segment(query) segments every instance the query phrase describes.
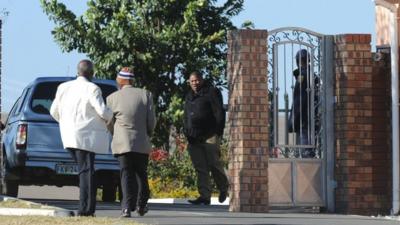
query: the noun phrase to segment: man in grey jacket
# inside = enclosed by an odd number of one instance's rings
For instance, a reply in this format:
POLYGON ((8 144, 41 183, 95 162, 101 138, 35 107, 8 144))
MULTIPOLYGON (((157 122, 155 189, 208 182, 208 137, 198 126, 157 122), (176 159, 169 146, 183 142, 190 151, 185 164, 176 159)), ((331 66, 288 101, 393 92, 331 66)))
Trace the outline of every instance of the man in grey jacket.
POLYGON ((155 127, 156 121, 154 108, 151 93, 143 89, 132 87, 134 75, 130 68, 124 67, 118 74, 116 80, 120 90, 110 95, 107 99, 107 105, 113 112, 113 119, 109 127, 110 131, 113 133, 112 148, 113 153, 117 158, 120 164, 121 169, 120 173, 123 198, 121 203, 122 209, 121 217, 131 217, 131 211, 136 210, 137 201, 139 201, 137 211, 139 215, 143 216, 148 210, 147 203, 150 193, 148 181, 147 170, 149 154, 151 149, 150 137, 155 127), (140 195, 138 196, 139 185, 136 176, 139 177, 141 187, 140 195))

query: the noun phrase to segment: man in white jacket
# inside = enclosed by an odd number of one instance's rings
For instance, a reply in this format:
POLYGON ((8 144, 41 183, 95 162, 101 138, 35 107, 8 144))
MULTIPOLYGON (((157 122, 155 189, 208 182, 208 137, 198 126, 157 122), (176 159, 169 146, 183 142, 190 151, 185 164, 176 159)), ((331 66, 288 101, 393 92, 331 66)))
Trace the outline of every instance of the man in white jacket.
POLYGON ((102 97, 101 89, 96 85, 90 81, 93 77, 93 65, 91 61, 87 60, 81 60, 78 65, 78 74, 77 79, 59 85, 56 95, 50 110, 51 115, 59 122, 61 136, 64 147, 70 151, 73 158, 78 164, 79 174, 80 202, 78 212, 78 216, 94 216, 96 205, 96 188, 94 163, 95 153, 105 154, 108 153, 110 144, 110 136, 106 124, 110 121, 113 116, 112 111, 107 108, 102 97))

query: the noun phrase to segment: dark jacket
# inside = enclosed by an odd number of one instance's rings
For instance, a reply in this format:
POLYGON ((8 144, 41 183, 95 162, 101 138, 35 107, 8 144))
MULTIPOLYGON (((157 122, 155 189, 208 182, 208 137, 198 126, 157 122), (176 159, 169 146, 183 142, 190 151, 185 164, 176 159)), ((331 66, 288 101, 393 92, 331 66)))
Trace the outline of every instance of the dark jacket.
POLYGON ((185 99, 184 114, 184 132, 189 142, 198 141, 203 141, 208 138, 216 134, 217 135, 222 136, 225 123, 225 112, 223 108, 223 102, 221 92, 216 88, 210 85, 204 84, 196 95, 192 90, 187 94, 185 99))
POLYGON ((303 130, 308 128, 308 124, 309 114, 311 108, 310 105, 311 91, 308 94, 307 89, 311 90, 310 81, 309 70, 307 75, 307 68, 302 69, 300 74, 299 69, 293 70, 293 74, 296 80, 294 89, 293 98, 293 103, 289 118, 289 132, 300 132, 300 128, 304 129, 303 130))

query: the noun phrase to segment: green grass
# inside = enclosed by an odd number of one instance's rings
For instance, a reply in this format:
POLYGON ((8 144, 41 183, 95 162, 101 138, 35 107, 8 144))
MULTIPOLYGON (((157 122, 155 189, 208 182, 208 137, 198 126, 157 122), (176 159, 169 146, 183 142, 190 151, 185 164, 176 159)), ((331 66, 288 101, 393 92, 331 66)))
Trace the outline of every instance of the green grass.
POLYGON ((35 216, 0 216, 0 224, 15 225, 33 225, 37 224, 44 225, 99 225, 141 225, 135 222, 131 219, 116 219, 104 217, 97 218, 75 217, 57 217, 35 216))
MULTIPOLYGON (((26 201, 22 200, 8 199, 5 201, 0 201, 0 208, 25 208, 42 209, 50 209, 55 208, 50 206, 26 201)), ((1 221, 0 223, 1 225, 1 221)))

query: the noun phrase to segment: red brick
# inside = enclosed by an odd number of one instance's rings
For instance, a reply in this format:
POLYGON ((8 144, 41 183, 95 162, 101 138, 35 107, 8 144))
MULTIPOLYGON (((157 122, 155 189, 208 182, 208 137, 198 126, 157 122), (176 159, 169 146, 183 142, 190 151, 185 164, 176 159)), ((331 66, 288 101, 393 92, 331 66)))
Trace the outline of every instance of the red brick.
POLYGON ((348 43, 354 42, 353 41, 353 35, 349 34, 345 34, 347 35, 344 35, 344 41, 348 43))
POLYGON ((356 43, 360 43, 360 36, 358 34, 354 34, 353 36, 352 34, 353 40, 353 42, 356 43))
MULTIPOLYGON (((242 30, 235 32, 229 32, 229 47, 236 45, 235 41, 242 40, 241 43, 246 45, 238 49, 241 51, 241 57, 228 57, 228 64, 232 69, 228 70, 228 75, 234 83, 230 83, 228 87, 233 87, 230 92, 229 107, 231 110, 229 114, 229 122, 231 126, 229 147, 232 154, 231 158, 233 162, 229 163, 229 173, 236 176, 233 180, 232 198, 230 206, 230 211, 246 211, 253 212, 260 211, 267 212, 268 207, 261 207, 263 204, 268 203, 265 199, 260 199, 259 196, 268 196, 268 186, 267 188, 268 173, 266 173, 268 165, 268 153, 269 139, 268 119, 269 115, 267 83, 267 63, 266 42, 267 32, 260 30, 242 30), (248 181, 255 178, 254 182, 248 181), (247 179, 239 179, 240 176, 247 179)), ((236 49, 230 48, 230 56, 237 54, 236 49)))
POLYGON ((335 92, 338 96, 338 102, 335 106, 336 160, 337 167, 335 174, 338 185, 336 190, 337 212, 369 214, 376 212, 387 213, 390 208, 390 187, 390 163, 390 76, 386 76, 391 71, 382 69, 385 65, 390 65, 389 61, 382 63, 372 61, 370 49, 371 36, 366 34, 347 34, 334 37, 336 43, 335 54, 336 88, 335 92), (354 47, 344 47, 343 42, 347 44, 354 43, 354 47))

